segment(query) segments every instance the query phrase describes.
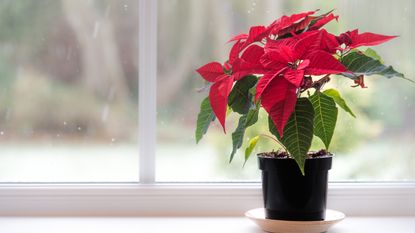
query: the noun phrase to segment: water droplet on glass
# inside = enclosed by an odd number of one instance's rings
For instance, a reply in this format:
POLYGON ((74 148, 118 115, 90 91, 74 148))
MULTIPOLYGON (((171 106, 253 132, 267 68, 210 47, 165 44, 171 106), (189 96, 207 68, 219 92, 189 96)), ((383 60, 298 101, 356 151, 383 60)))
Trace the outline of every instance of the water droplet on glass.
POLYGON ((404 100, 407 101, 408 99, 407 95, 406 97, 405 95, 404 100))
POLYGON ((77 128, 79 132, 82 128, 80 127, 79 127, 77 128))
POLYGON ((65 125, 67 125, 67 122, 65 121, 62 123, 65 125))
POLYGON ((0 135, 4 135, 4 132, 2 131, 0 131, 0 135))
POLYGON ((256 2, 252 2, 252 6, 256 6, 256 2))
POLYGON ((246 12, 249 14, 252 12, 249 10, 246 12))
POLYGON ((128 5, 126 3, 124 6, 124 10, 127 11, 128 9, 128 5))
POLYGON ((115 142, 116 140, 117 139, 113 138, 112 137, 111 142, 115 142))

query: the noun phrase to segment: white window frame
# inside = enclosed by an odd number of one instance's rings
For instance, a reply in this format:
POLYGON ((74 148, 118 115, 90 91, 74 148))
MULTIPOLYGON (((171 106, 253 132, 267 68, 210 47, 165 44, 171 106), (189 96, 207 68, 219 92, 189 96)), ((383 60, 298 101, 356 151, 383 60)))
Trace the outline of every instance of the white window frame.
MULTIPOLYGON (((168 215, 183 216, 241 216, 245 210, 262 206, 261 188, 259 183, 155 183, 156 114, 157 54, 157 0, 139 0, 139 77, 139 90, 140 182, 134 183, 84 183, 80 184, 20 183, 6 183, 0 184, 0 215, 5 216, 131 216, 164 216, 168 215)), ((339 182, 329 183, 328 202, 328 207, 340 210, 349 215, 389 216, 394 215, 406 216, 415 215, 415 183, 411 182, 385 183, 367 183, 339 182)))
POLYGON ((139 0, 139 52, 139 78, 139 126, 138 124, 140 145, 139 147, 140 161, 140 181, 145 184, 150 184, 155 182, 155 156, 156 140, 157 102, 156 104, 157 96, 157 26, 157 0, 153 1, 149 0, 139 0))

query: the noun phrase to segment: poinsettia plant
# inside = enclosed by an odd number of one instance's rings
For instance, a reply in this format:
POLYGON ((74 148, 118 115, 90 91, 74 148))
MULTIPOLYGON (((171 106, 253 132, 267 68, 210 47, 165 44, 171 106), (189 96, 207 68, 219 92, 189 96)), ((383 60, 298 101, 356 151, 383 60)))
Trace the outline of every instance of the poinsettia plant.
MULTIPOLYGON (((210 87, 209 96, 202 101, 197 121, 196 138, 197 143, 206 132, 211 122, 217 118, 226 134, 225 119, 229 109, 241 115, 236 129, 232 134, 233 145, 230 161, 243 142, 245 130, 258 122, 258 110, 262 107, 269 115, 269 131, 296 162, 303 173, 305 161, 314 135, 321 139, 327 151, 334 132, 339 107, 356 117, 336 89, 323 90, 323 85, 333 79, 346 78, 351 79, 355 86, 365 88, 364 77, 374 75, 381 75, 389 78, 396 77, 405 78, 403 74, 398 72, 391 66, 384 65, 379 55, 373 49, 359 50, 358 47, 379 45, 396 37, 366 32, 361 34, 357 29, 337 35, 328 32, 321 27, 339 18, 331 12, 321 15, 316 15, 316 10, 287 16, 283 16, 267 26, 252 26, 247 34, 241 34, 231 38, 229 42, 233 43, 228 60, 223 63, 211 62, 197 69, 198 73, 208 82, 210 87)), ((245 162, 250 155, 260 136, 256 136, 250 140, 245 152, 245 162)))

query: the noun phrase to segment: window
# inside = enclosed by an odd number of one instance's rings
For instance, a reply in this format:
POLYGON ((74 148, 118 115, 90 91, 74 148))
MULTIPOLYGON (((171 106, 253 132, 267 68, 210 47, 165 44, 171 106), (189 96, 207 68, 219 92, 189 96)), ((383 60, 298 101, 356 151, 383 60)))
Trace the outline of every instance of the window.
MULTIPOLYGON (((414 36, 409 23, 413 21, 411 1, 403 1, 400 7, 383 0, 372 6, 355 0, 330 2, 304 1, 299 2, 267 0, 261 1, 123 0, 81 1, 64 0, 60 1, 44 0, 31 3, 8 1, 1 3, 0 42, 1 75, 0 114, 0 215, 128 215, 165 214, 240 215, 244 211, 261 205, 260 183, 179 184, 174 182, 233 181, 259 181, 255 158, 242 170, 240 158, 231 165, 227 163, 230 140, 214 125, 200 145, 194 145, 193 130, 199 102, 206 94, 195 91, 204 84, 192 70, 210 59, 224 59, 229 45, 223 44, 229 36, 246 30, 249 24, 268 23, 281 14, 316 8, 327 10, 334 8, 342 15, 352 15, 356 18, 341 19, 338 30, 364 24, 362 29, 401 35, 399 46, 392 42, 376 49, 386 58, 401 55, 401 59, 388 61, 410 76, 413 72, 410 40, 414 36), (93 40, 90 45, 96 50, 88 55, 103 60, 101 45, 110 37, 103 37, 104 32, 110 34, 118 52, 108 58, 118 65, 128 90, 125 104, 129 109, 113 108, 111 99, 94 97, 96 91, 106 91, 104 80, 95 91, 84 87, 86 78, 82 56, 87 56, 81 40, 93 40), (22 82, 32 80, 17 97, 22 98, 24 114, 32 110, 40 120, 49 119, 39 126, 53 126, 41 130, 28 120, 34 120, 27 116, 13 125, 10 117, 13 112, 6 109, 16 107, 14 95, 16 81, 22 82), (114 117, 117 129, 121 128, 122 137, 112 133, 103 136, 92 126, 110 127, 109 117, 114 117), (67 119, 85 112, 95 117, 82 124, 67 119), (76 81, 55 78, 59 74, 75 68, 76 81), (85 33, 77 34, 72 31, 69 18, 73 24, 80 26, 77 22, 84 19, 85 33), (47 49, 47 60, 42 60, 40 48, 47 49), (65 60, 69 48, 78 53, 70 53, 70 62, 65 60), (37 103, 34 96, 41 97, 48 101, 37 103), (37 25, 51 34, 35 29, 37 25), (72 16, 80 13, 88 19, 72 16), (91 103, 98 106, 79 107, 91 103), (138 129, 140 146, 136 143, 138 129), (30 77, 23 81, 15 77, 30 77), (15 37, 9 30, 17 30, 15 37), (394 16, 383 20, 384 15, 394 16), (30 182, 55 182, 46 184, 30 182), (371 11, 371 19, 365 16, 371 11), (383 21, 374 23, 368 19, 383 21), (105 32, 110 26, 113 32, 105 32)), ((335 151, 339 151, 332 172, 332 181, 347 180, 414 180, 413 164, 410 141, 414 136, 414 127, 409 122, 414 95, 409 82, 377 82, 375 77, 366 93, 355 98, 351 105, 359 114, 359 119, 355 120, 342 116, 345 125, 337 133, 339 138, 353 130, 353 147, 346 147, 339 141, 335 151), (386 155, 391 148, 386 143, 396 143, 399 155, 392 157, 395 161, 371 167, 372 161, 365 160, 377 156, 370 148, 386 155), (376 96, 387 88, 395 93, 396 101, 376 96), (402 108, 394 111, 400 117, 387 117, 391 107, 402 108)), ((414 183, 333 183, 329 186, 329 206, 349 214, 394 215, 414 215, 414 183)), ((350 83, 337 83, 351 100, 355 90, 347 87, 350 83)), ((94 63, 105 77, 108 73, 105 61, 94 63)), ((270 149, 269 145, 263 144, 262 150, 270 149)))
MULTIPOLYGON (((237 124, 237 118, 230 114, 227 123, 228 135, 224 136, 220 127, 212 126, 199 145, 195 144, 193 132, 200 101, 208 95, 208 90, 196 91, 204 86, 204 82, 193 70, 212 60, 225 61, 230 45, 225 42, 234 35, 247 31, 250 25, 270 24, 278 16, 307 10, 318 9, 322 12, 327 12, 333 9, 341 16, 338 23, 332 21, 327 27, 331 32, 338 33, 359 27, 361 31, 371 31, 383 34, 400 35, 397 39, 374 48, 390 64, 410 78, 414 77, 414 57, 412 52, 415 48, 413 41, 415 34, 412 26, 414 6, 411 1, 402 1, 398 4, 392 4, 387 0, 374 3, 366 1, 279 1, 272 0, 262 1, 203 1, 181 0, 171 1, 163 0, 159 2, 158 58, 157 105, 158 116, 156 177, 158 181, 252 181, 259 180, 259 173, 254 156, 250 158, 246 166, 242 169, 244 145, 231 165, 227 162, 231 151, 231 134, 237 124)), ((330 175, 332 181, 392 181, 415 180, 415 146, 413 142, 415 138, 415 126, 412 122, 414 117, 415 85, 405 80, 388 80, 375 76, 366 78, 368 88, 364 90, 349 87, 354 84, 349 80, 339 77, 333 84, 342 94, 357 114, 357 120, 339 110, 339 119, 331 148, 336 154, 330 175)), ((257 151, 269 151, 276 149, 274 144, 263 142, 257 151)), ((247 134, 253 137, 259 128, 266 129, 266 120, 262 119, 265 125, 247 130, 247 134)), ((312 147, 316 149, 322 148, 322 144, 317 143, 312 147)))
MULTIPOLYGON (((254 155, 242 169, 242 149, 232 164, 228 163, 231 142, 230 135, 237 119, 231 115, 228 121, 228 135, 224 135, 215 123, 198 146, 194 141, 194 125, 200 102, 207 94, 206 90, 197 90, 205 85, 193 70, 211 59, 225 60, 230 44, 223 43, 232 36, 248 29, 249 25, 268 24, 278 16, 303 10, 320 8, 322 12, 334 9, 345 17, 328 25, 331 31, 338 32, 359 27, 363 30, 402 36, 376 49, 387 61, 409 77, 414 73, 412 50, 414 33, 411 27, 413 6, 409 0, 392 6, 388 1, 380 1, 375 5, 367 2, 349 1, 326 2, 312 1, 293 2, 289 1, 221 1, 159 0, 157 11, 157 27, 148 23, 138 25, 138 0, 70 1, 66 0, 58 1, 43 0, 38 2, 17 2, 7 1, 0 4, 1 71, 0 116, 0 182, 135 182, 139 181, 138 117, 141 122, 141 175, 144 180, 165 182, 258 181, 259 175, 254 155), (138 105, 138 42, 143 43, 139 52, 150 59, 141 62, 144 66, 140 80, 141 101, 138 105), (138 39, 139 25, 147 37, 138 39), (154 51, 158 51, 157 62, 153 61, 154 51), (368 9, 375 11, 367 18, 368 9), (155 76, 157 70, 157 79, 145 78, 155 76), (155 29, 158 34, 152 38, 155 29)), ((415 136, 415 127, 412 123, 415 96, 412 83, 402 80, 391 82, 377 77, 367 78, 368 89, 360 90, 349 88, 351 82, 342 78, 335 82, 358 116, 356 120, 341 112, 332 148, 336 154, 330 180, 389 181, 415 180, 415 161, 413 140, 415 136)), ((263 142, 257 151, 275 150, 271 143, 263 142)), ((246 133, 253 135, 258 129, 253 129, 246 133)), ((151 14, 146 9, 142 14, 151 14)))
POLYGON ((137 138, 138 90, 137 86, 138 64, 138 2, 125 0, 119 1, 108 0, 100 1, 43 0, 39 1, 1 1, 0 7, 0 182, 116 182, 138 181, 138 151, 137 138))

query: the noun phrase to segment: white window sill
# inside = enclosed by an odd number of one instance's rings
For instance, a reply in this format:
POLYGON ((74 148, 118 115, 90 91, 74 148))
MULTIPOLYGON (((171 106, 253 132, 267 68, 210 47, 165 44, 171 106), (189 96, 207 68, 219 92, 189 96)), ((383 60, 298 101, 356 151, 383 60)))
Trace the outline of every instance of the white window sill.
MULTIPOLYGON (((130 218, 126 217, 120 218, 72 218, 68 217, 60 218, 49 217, 49 218, 42 217, 38 218, 10 217, 0 217, 0 228, 2 233, 15 233, 19 232, 44 233, 71 233, 75 232, 80 233, 112 233, 116 232, 129 233, 146 232, 159 233, 163 232, 178 233, 239 233, 263 233, 253 222, 245 218, 239 217, 222 217, 218 218, 208 217, 181 217, 171 218, 164 217, 152 218, 138 217, 130 218)), ((398 232, 401 233, 413 233, 415 228, 415 217, 347 217, 346 219, 331 228, 327 233, 365 233, 369 232, 384 233, 398 232)))
MULTIPOLYGON (((151 185, 129 184, 54 184, 50 185, 44 184, 20 184, 0 185, 0 216, 7 216, 145 216, 242 216, 245 211, 263 206, 260 183, 252 184, 157 184, 151 185)), ((328 208, 342 211, 348 216, 415 216, 415 183, 329 183, 328 208)))

